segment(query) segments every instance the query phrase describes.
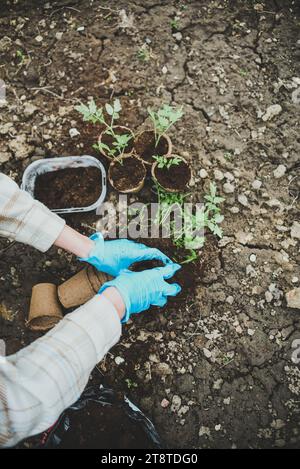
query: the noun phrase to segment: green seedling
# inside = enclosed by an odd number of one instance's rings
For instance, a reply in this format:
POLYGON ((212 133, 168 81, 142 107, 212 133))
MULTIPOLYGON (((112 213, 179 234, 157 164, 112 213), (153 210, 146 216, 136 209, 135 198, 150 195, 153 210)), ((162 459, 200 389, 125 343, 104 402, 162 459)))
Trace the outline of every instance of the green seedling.
POLYGON ((194 262, 198 257, 198 251, 205 245, 205 237, 198 235, 207 229, 220 238, 224 235, 219 225, 225 219, 221 214, 220 204, 225 200, 217 195, 217 189, 215 183, 210 183, 210 192, 204 196, 205 201, 202 208, 202 212, 197 216, 190 211, 185 209, 185 203, 189 194, 179 194, 181 193, 171 194, 166 192, 156 183, 156 191, 158 195, 159 210, 155 221, 159 226, 163 226, 170 217, 171 213, 177 211, 184 221, 184 226, 178 226, 173 220, 171 223, 171 235, 174 245, 179 248, 188 250, 188 254, 182 262, 183 264, 194 262))
MULTIPOLYGON (((108 156, 113 157, 113 158, 117 156, 123 155, 125 151, 128 144, 132 138, 132 136, 128 134, 117 135, 109 130, 105 132, 110 135, 115 139, 112 144, 113 146, 112 148, 102 142, 98 142, 97 144, 93 145, 93 148, 100 151, 104 151, 106 152, 108 156)), ((123 161, 121 157, 118 161, 123 165, 123 161)))
POLYGON ((178 31, 180 27, 179 21, 176 18, 171 21, 170 25, 173 30, 177 30, 178 31))
POLYGON ((153 111, 148 107, 148 112, 153 124, 155 136, 156 146, 157 147, 161 138, 178 120, 182 118, 183 114, 182 107, 177 109, 168 105, 164 105, 162 108, 157 111, 153 111))
POLYGON ((110 118, 110 122, 106 122, 103 108, 98 108, 93 98, 91 98, 87 105, 82 104, 75 106, 75 110, 76 110, 83 116, 83 120, 94 124, 98 123, 106 126, 109 130, 113 131, 113 127, 115 120, 119 119, 119 114, 122 108, 119 98, 114 100, 113 105, 109 104, 105 104, 105 109, 107 113, 110 118))
POLYGON ((19 60, 19 64, 22 65, 23 65, 26 60, 26 57, 22 50, 17 50, 16 52, 16 56, 19 60))
POLYGON ((247 76, 248 73, 247 70, 243 69, 240 69, 239 74, 240 72, 240 75, 244 77, 247 76))
POLYGON ((128 389, 133 389, 138 387, 137 383, 136 383, 129 378, 125 379, 125 381, 127 385, 128 389))
POLYGON ((137 52, 137 57, 140 61, 145 62, 146 62, 150 61, 151 57, 151 49, 146 45, 148 44, 143 44, 143 45, 137 52))
POLYGON ((234 155, 230 152, 225 152, 224 155, 223 155, 226 160, 231 161, 231 160, 233 156, 234 155))
POLYGON ((192 249, 190 251, 189 249, 189 254, 187 255, 183 261, 181 261, 181 264, 185 264, 195 262, 198 258, 198 254, 196 250, 192 249))
POLYGON ((182 160, 181 159, 180 157, 176 156, 169 158, 171 157, 161 156, 154 156, 153 158, 157 161, 158 165, 158 168, 161 169, 165 168, 168 170, 173 166, 178 166, 182 160))
POLYGON ((115 121, 119 120, 119 115, 122 107, 119 99, 115 99, 112 105, 108 103, 105 106, 105 110, 110 120, 106 119, 103 108, 98 108, 93 98, 86 104, 80 104, 74 108, 82 115, 85 122, 90 122, 93 124, 100 124, 105 126, 106 128, 105 134, 110 135, 113 140, 111 147, 102 142, 93 145, 93 148, 104 151, 111 157, 123 155, 128 144, 132 138, 132 135, 128 134, 117 135, 114 129, 115 121))

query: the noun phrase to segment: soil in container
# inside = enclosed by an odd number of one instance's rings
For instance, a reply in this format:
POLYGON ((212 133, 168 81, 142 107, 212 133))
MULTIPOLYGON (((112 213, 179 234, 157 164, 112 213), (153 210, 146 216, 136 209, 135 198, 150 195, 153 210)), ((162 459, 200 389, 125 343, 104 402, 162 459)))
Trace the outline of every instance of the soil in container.
POLYGON ((114 188, 120 192, 127 191, 134 188, 138 187, 141 182, 145 176, 145 169, 143 164, 138 158, 134 157, 128 157, 123 160, 122 164, 116 160, 112 163, 110 167, 110 178, 113 182, 114 188))
POLYGON ((145 161, 149 163, 154 163, 153 156, 163 156, 168 154, 170 150, 170 145, 167 139, 163 136, 161 137, 157 146, 156 145, 155 135, 153 131, 144 131, 137 137, 135 143, 134 147, 137 154, 139 156, 145 161))
POLYGON ((36 199, 43 203, 50 209, 62 209, 74 207, 86 207, 95 203, 100 197, 102 190, 102 180, 101 171, 95 167, 81 167, 79 168, 68 168, 42 174, 37 177, 34 195, 36 199))
POLYGON ((71 409, 67 411, 70 422, 70 427, 66 434, 62 436, 62 442, 59 446, 60 449, 108 449, 152 449, 153 445, 148 437, 138 424, 134 422, 126 415, 121 405, 109 406, 102 406, 93 402, 88 402, 86 406, 81 410, 73 411, 71 409))
POLYGON ((191 178, 191 169, 185 161, 181 161, 178 165, 172 165, 168 170, 165 166, 164 168, 155 167, 154 173, 158 183, 164 188, 173 190, 179 192, 184 192, 191 178))
MULTIPOLYGON (((105 132, 103 132, 101 136, 101 142, 108 146, 110 148, 114 148, 113 142, 115 141, 113 137, 105 132)), ((126 135, 130 134, 130 130, 125 127, 121 127, 116 126, 115 128, 114 126, 114 132, 118 135, 126 135)), ((132 138, 128 143, 125 148, 123 152, 124 154, 128 154, 132 152, 133 148, 134 140, 133 135, 132 138)), ((117 154, 116 152, 115 157, 119 156, 118 152, 117 154)))

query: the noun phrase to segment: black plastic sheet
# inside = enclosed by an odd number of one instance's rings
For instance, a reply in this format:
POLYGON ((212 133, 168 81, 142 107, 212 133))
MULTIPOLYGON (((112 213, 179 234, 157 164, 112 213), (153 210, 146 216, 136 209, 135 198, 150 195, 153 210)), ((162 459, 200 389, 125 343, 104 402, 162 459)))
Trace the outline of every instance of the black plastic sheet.
POLYGON ((34 448, 44 449, 58 449, 62 446, 67 433, 72 429, 72 425, 70 417, 70 412, 74 412, 79 411, 85 408, 89 402, 93 402, 103 406, 118 406, 131 421, 143 432, 154 450, 163 448, 163 443, 151 420, 134 404, 125 396, 121 397, 112 389, 102 384, 89 387, 85 390, 77 402, 64 412, 53 426, 35 439, 34 448))

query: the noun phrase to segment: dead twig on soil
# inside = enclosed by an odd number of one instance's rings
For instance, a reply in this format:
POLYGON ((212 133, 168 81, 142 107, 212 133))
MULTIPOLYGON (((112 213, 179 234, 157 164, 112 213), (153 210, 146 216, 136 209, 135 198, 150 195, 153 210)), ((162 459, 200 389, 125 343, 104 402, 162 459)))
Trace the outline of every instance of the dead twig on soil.
POLYGON ((109 7, 98 6, 99 9, 111 11, 111 12, 118 13, 119 11, 120 10, 113 9, 109 7))
POLYGON ((7 251, 17 243, 14 241, 12 242, 7 246, 1 250, 0 251, 0 256, 7 251))
POLYGON ((44 92, 49 94, 61 100, 70 102, 74 103, 74 99, 66 98, 63 96, 59 95, 56 93, 48 89, 51 86, 46 86, 44 87, 38 87, 28 88, 32 91, 34 91, 34 95, 35 95, 40 92, 44 92))
POLYGON ((75 11, 79 13, 81 13, 81 10, 77 9, 73 7, 64 6, 59 8, 58 9, 53 11, 49 16, 50 18, 62 10, 66 9, 75 11))

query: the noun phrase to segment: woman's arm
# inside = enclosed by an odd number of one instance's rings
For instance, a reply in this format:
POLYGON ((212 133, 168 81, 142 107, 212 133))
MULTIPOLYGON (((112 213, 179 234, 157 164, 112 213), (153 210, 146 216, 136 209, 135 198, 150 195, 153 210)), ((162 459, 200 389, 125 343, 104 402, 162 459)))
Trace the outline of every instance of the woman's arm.
MULTIPOLYGON (((9 357, 0 357, 0 446, 11 446, 23 439, 45 430, 54 423, 64 409, 76 401, 82 392, 94 367, 119 339, 121 332, 120 320, 125 314, 125 305, 119 292, 114 288, 108 288, 102 295, 98 295, 82 307, 67 316, 51 331, 28 347, 9 357)), ((32 246, 43 252, 48 250, 53 244, 81 257, 87 257, 94 244, 91 240, 65 225, 64 220, 60 218, 19 188, 10 178, 0 172, 0 235, 32 246)))
POLYGON ((74 312, 67 315, 56 327, 43 337, 24 349, 9 357, 0 357, 0 447, 8 447, 14 445, 23 439, 41 432, 53 425, 63 411, 78 399, 87 383, 90 374, 93 368, 119 339, 121 332, 120 319, 124 313, 124 304, 118 312, 112 304, 119 301, 114 295, 113 289, 107 289, 104 295, 97 295, 90 301, 74 312), (113 296, 108 300, 109 295, 113 296))
MULTIPOLYGON (((38 433, 53 425, 63 410, 77 400, 86 385, 89 375, 93 368, 119 339, 121 332, 120 320, 125 314, 124 290, 129 280, 126 276, 116 285, 107 285, 105 290, 76 311, 68 315, 50 332, 13 356, 0 358, 0 447, 12 446, 22 439, 38 433)), ((28 244, 44 252, 54 244, 84 258, 88 257, 94 242, 65 225, 64 221, 26 193, 20 190, 10 178, 0 173, 0 235, 28 244)), ((150 282, 147 276, 140 281, 134 276, 134 284, 127 296, 127 319, 129 303, 140 311, 147 308, 151 305, 165 304, 167 295, 176 294, 175 290, 169 291, 170 286, 167 282, 161 287, 163 273, 170 279, 169 271, 154 270, 150 282), (163 286, 166 290, 162 296, 163 286)), ((140 245, 138 249, 135 243, 126 243, 126 250, 123 243, 108 244, 105 250, 103 240, 100 248, 96 245, 96 254, 99 258, 100 268, 113 262, 117 273, 123 266, 123 256, 129 256, 128 263, 147 258, 165 258, 161 252, 140 245)))
POLYGON ((0 173, 0 236, 30 245, 45 253, 55 242, 61 234, 65 226, 65 221, 55 214, 42 204, 34 200, 30 195, 25 192, 20 190, 17 184, 11 179, 2 173, 0 173))
POLYGON ((56 246, 64 249, 76 255, 81 258, 88 257, 90 253, 94 246, 94 242, 87 237, 79 233, 70 227, 66 225, 57 239, 54 243, 56 246))
POLYGON ((64 220, 57 215, 53 213, 45 206, 32 198, 29 194, 20 190, 16 183, 0 172, 0 235, 32 246, 43 252, 47 251, 53 244, 83 258, 88 257, 90 252, 94 246, 94 242, 87 237, 77 232, 66 225, 64 220))

